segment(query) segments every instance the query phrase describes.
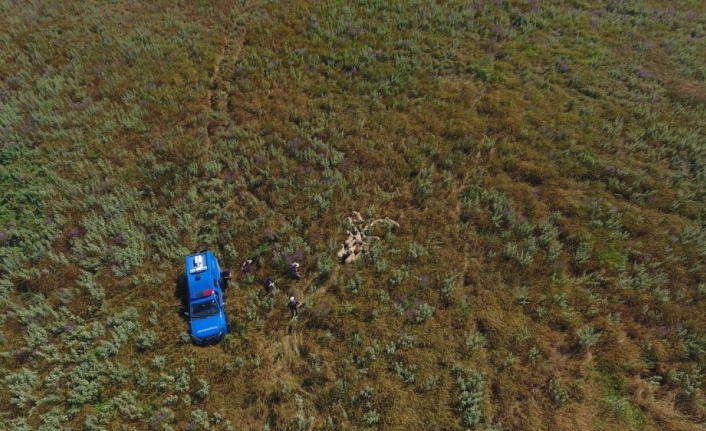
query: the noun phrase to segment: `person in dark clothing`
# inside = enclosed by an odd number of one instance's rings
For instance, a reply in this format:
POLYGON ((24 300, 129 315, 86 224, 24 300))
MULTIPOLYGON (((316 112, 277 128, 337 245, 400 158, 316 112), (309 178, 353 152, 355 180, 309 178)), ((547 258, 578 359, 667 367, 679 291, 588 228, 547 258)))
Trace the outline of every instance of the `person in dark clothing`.
POLYGON ((264 280, 263 285, 264 289, 267 295, 268 294, 272 292, 272 291, 275 287, 275 285, 270 276, 269 276, 264 280))
POLYGON ((302 305, 301 302, 297 301, 292 295, 289 299, 288 307, 291 311, 292 315, 292 317, 297 317, 298 315, 298 311, 301 305, 302 305))
POLYGON ((230 269, 226 269, 220 273, 223 284, 226 289, 230 286, 231 276, 232 271, 230 269))
POLYGON ((302 277, 301 276, 298 269, 299 267, 299 263, 297 262, 295 262, 290 265, 290 273, 292 277, 296 280, 298 280, 302 277))
POLYGON ((242 269, 243 274, 248 275, 251 273, 251 266, 253 261, 252 259, 248 259, 243 262, 241 266, 241 271, 242 269))

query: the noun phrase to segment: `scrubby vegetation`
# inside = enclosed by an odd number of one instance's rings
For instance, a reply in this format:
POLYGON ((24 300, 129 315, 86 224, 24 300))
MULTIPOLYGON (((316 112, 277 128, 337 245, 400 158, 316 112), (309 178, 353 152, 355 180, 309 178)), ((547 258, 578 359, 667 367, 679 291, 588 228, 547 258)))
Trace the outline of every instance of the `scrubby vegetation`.
POLYGON ((706 422, 706 61, 706 6, 700 1, 631 0, 593 1, 476 0, 470 1, 138 1, 126 0, 69 2, 0 0, 0 188, 0 396, 0 419, 7 430, 251 429, 700 430, 706 422), (252 257, 254 275, 237 275, 226 295, 230 332, 219 345, 201 349, 190 343, 176 290, 185 254, 208 247, 231 269, 252 257), (367 219, 391 217, 400 227, 375 226, 375 240, 355 265, 340 265, 336 256, 352 209, 367 219), (291 319, 286 306, 290 294, 306 303, 298 318, 291 319), (301 281, 291 281, 287 265, 300 261, 301 281), (270 275, 278 288, 265 296, 261 280, 270 275))

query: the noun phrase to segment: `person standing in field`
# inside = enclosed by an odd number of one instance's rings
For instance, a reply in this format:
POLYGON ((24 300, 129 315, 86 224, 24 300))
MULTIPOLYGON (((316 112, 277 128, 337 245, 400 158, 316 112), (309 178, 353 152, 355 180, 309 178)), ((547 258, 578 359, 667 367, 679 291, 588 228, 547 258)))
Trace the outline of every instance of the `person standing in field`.
POLYGON ((269 276, 264 280, 263 285, 265 292, 267 294, 271 293, 274 288, 275 288, 275 284, 270 276, 269 276))
POLYGON ((226 269, 221 272, 221 278, 223 282, 223 286, 227 289, 230 286, 231 276, 232 271, 230 269, 226 269))
POLYGON ((297 317, 298 315, 299 309, 302 304, 301 302, 296 300, 294 296, 291 296, 289 299, 288 307, 291 311, 291 316, 293 317, 297 317))
POLYGON ((290 265, 290 273, 292 277, 296 280, 298 280, 302 277, 301 276, 299 272, 299 263, 297 262, 295 262, 290 265))
POLYGON ((248 259, 244 261, 241 266, 241 271, 244 273, 242 274, 249 275, 251 272, 251 266, 253 261, 252 259, 248 259))

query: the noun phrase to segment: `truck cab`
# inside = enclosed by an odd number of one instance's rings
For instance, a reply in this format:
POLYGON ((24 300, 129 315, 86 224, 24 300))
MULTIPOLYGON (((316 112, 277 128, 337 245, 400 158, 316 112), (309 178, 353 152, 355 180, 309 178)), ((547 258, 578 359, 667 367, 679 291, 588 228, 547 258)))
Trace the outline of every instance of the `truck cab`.
POLYGON ((195 344, 204 346, 217 343, 227 334, 227 322, 224 310, 223 292, 220 267, 214 254, 210 251, 203 251, 198 253, 186 256, 185 261, 187 283, 189 330, 191 339, 195 344))

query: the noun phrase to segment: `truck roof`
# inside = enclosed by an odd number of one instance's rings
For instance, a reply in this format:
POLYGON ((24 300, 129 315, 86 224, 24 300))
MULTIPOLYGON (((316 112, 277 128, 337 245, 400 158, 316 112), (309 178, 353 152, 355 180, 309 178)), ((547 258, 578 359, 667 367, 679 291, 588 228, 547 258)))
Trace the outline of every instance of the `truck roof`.
POLYGON ((215 288, 220 276, 220 269, 217 260, 211 251, 204 251, 202 252, 186 256, 185 260, 185 264, 188 288, 190 297, 202 291, 215 288))

